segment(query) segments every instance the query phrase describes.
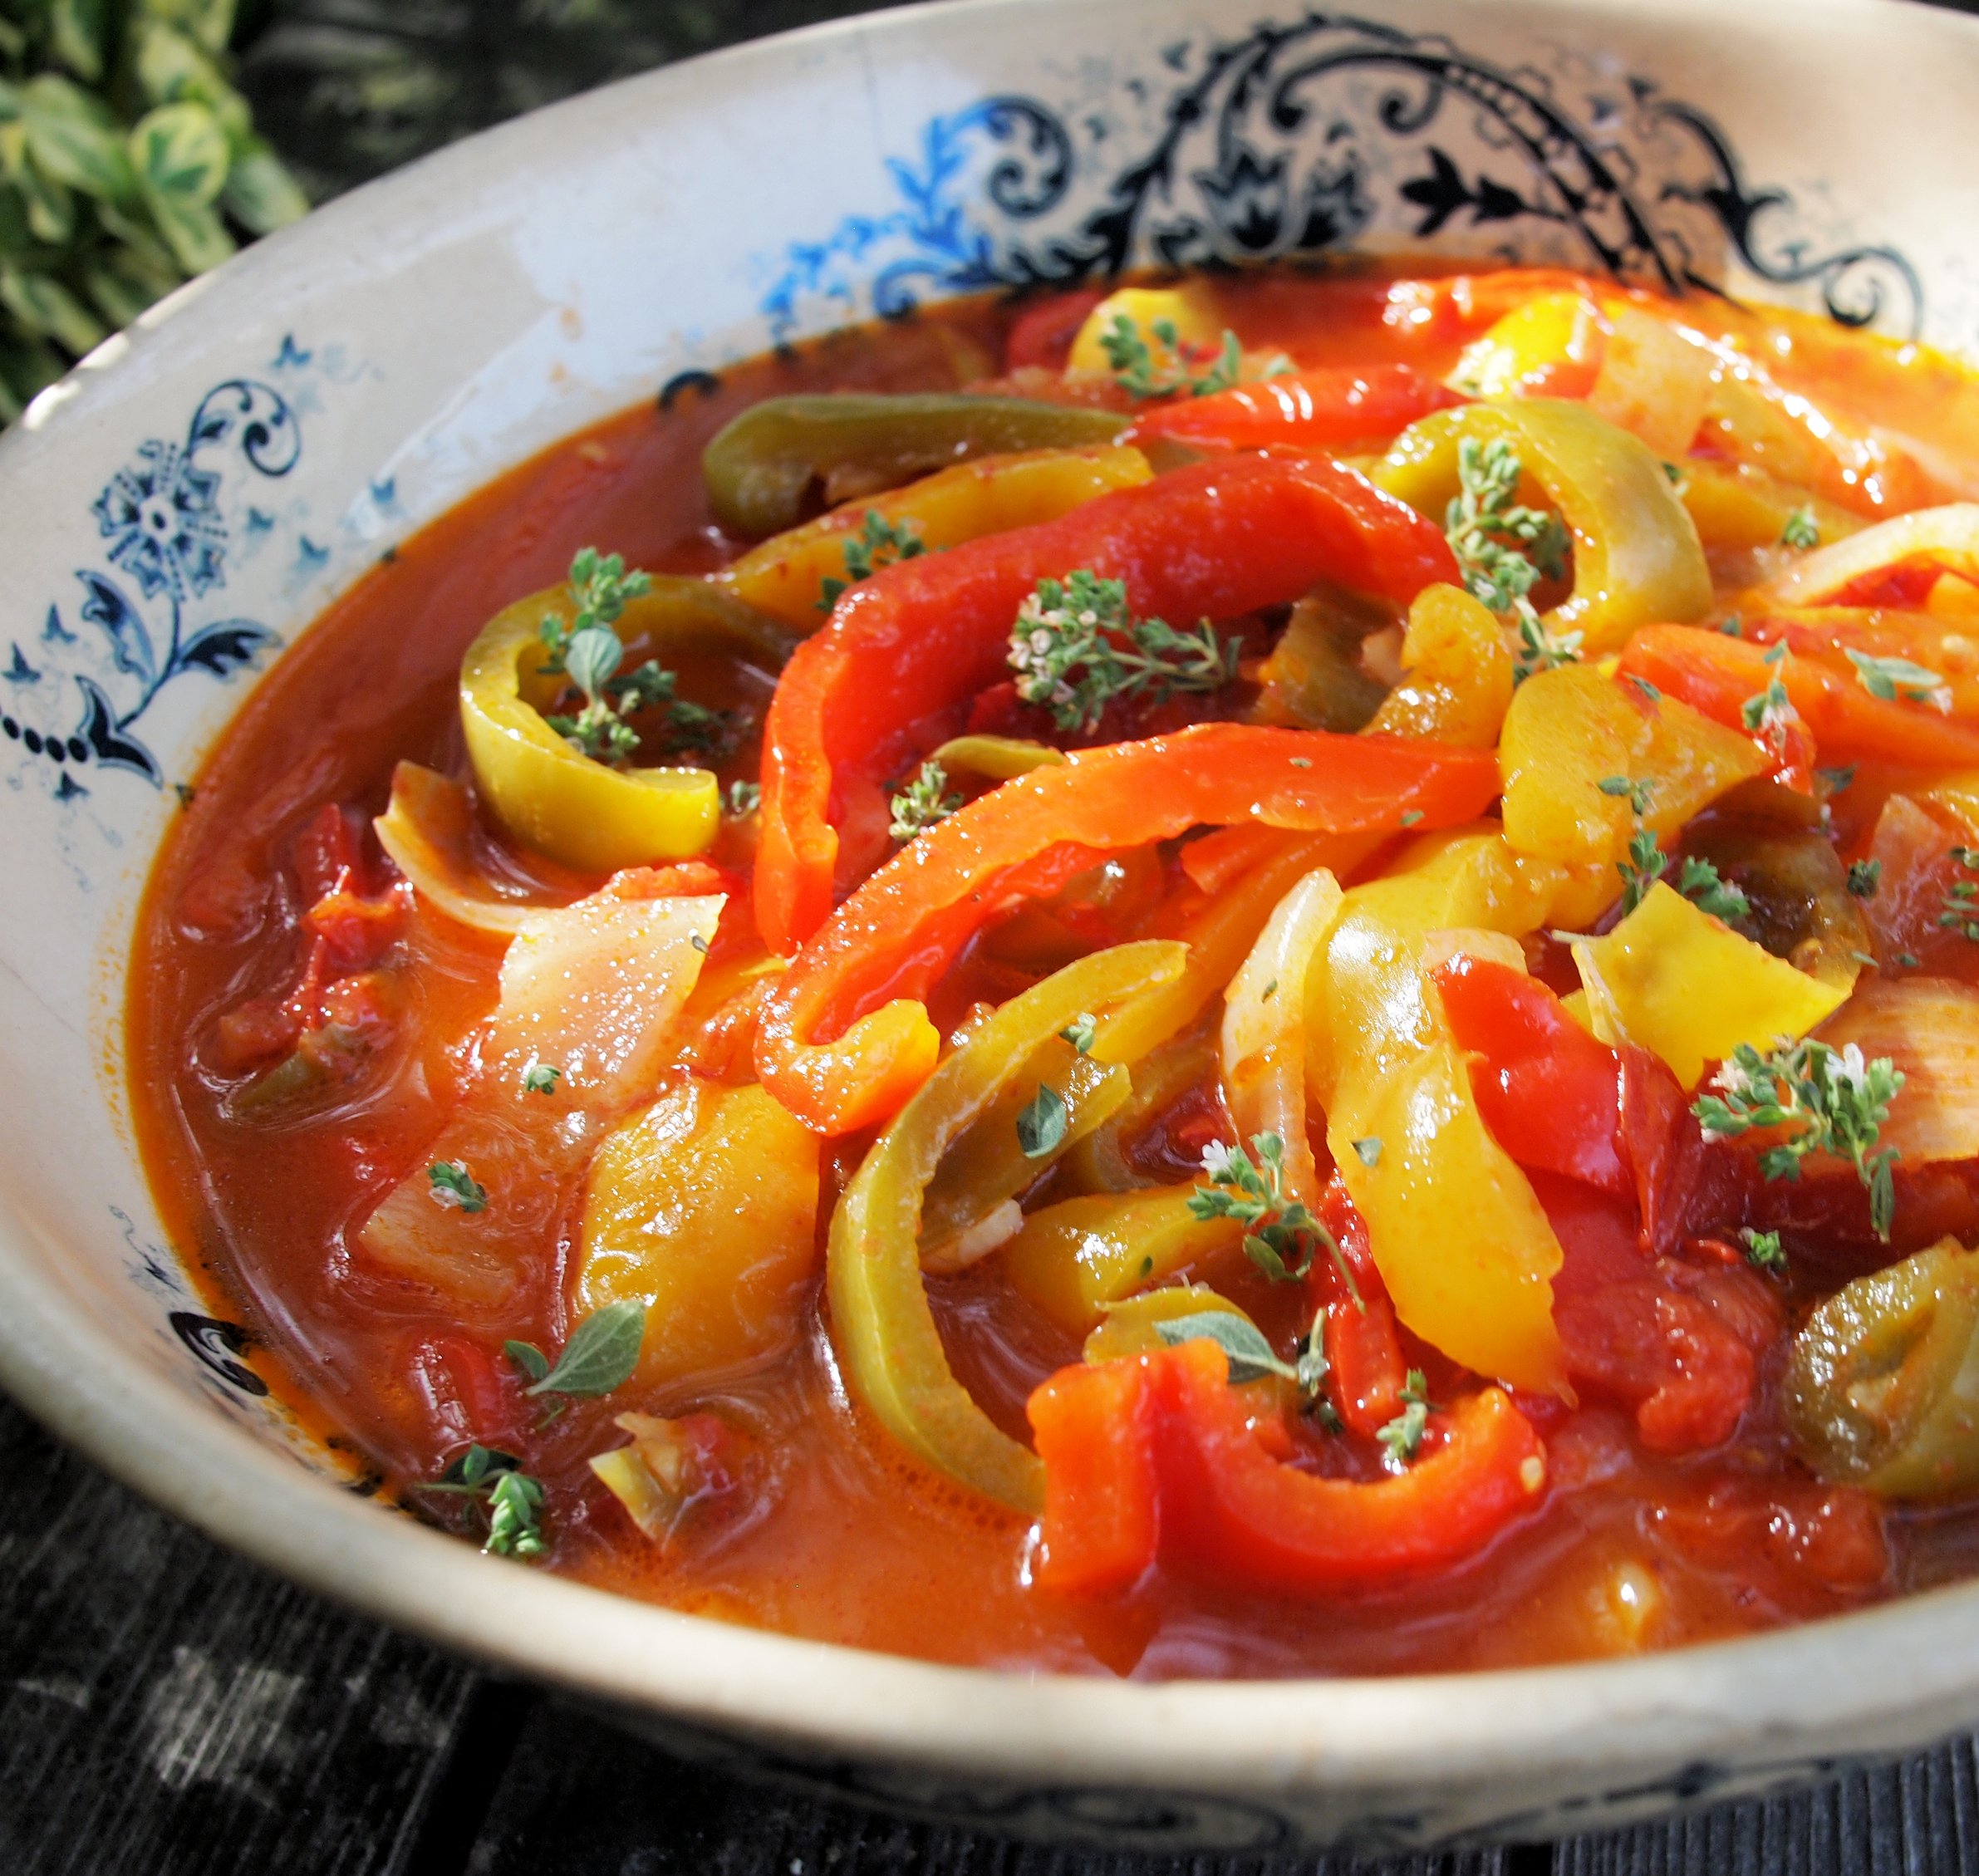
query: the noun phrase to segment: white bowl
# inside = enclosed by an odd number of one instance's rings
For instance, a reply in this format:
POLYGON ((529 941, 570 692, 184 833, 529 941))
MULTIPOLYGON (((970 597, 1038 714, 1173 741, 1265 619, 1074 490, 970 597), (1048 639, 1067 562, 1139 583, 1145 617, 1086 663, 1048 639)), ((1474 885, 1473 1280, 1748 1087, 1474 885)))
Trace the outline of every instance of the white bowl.
POLYGON ((1425 1845, 1461 1836, 1539 1837, 1795 1780, 1853 1756, 1898 1751, 1979 1718, 1979 1584, 1757 1639, 1610 1663, 1444 1678, 1144 1685, 959 1671, 691 1619, 490 1559, 351 1494, 264 1388, 239 1329, 209 1316, 160 1228, 131 1142, 119 1029, 135 901, 184 779, 253 685, 252 662, 294 636, 383 549, 525 454, 689 373, 922 297, 1120 265, 1249 260, 1346 246, 1434 247, 1705 281, 1959 346, 1979 339, 1979 177, 1968 121, 1979 86, 1979 28, 1963 18, 1863 0, 1407 0, 1372 24, 1283 12, 1275 28, 1204 0, 970 0, 827 27, 660 71, 483 135, 339 202, 176 296, 45 395, 0 446, 7 581, 0 611, 0 1380, 124 1480, 269 1566, 440 1643, 592 1697, 677 1746, 1009 1829, 1160 1846, 1425 1845))

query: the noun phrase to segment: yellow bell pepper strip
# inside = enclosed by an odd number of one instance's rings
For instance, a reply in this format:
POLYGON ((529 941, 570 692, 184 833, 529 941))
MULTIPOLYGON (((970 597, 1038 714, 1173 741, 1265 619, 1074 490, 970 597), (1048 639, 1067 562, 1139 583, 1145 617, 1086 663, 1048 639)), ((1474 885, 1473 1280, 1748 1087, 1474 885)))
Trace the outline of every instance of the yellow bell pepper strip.
POLYGON ((1079 1053, 1062 1039, 1053 1038, 997 1102, 955 1145, 930 1182, 923 1207, 921 1235, 923 1269, 944 1272, 965 1268, 996 1248, 1019 1229, 1023 1220, 1014 1200, 1073 1147, 1119 1112, 1132 1095, 1132 1082, 1126 1068, 1079 1053), (1018 1117, 1043 1088, 1049 1088, 1066 1109, 1063 1129, 1055 1143, 1039 1152, 1027 1152, 1018 1131, 1018 1117))
POLYGON ((876 515, 891 530, 910 536, 922 551, 946 548, 982 536, 1048 522, 1100 495, 1148 481, 1153 473, 1138 449, 1104 444, 1080 450, 1044 450, 985 456, 954 465, 896 490, 853 501, 759 544, 717 577, 745 602, 807 634, 818 628, 831 608, 822 601, 848 583, 847 549, 876 515))
POLYGON ((1761 646, 1715 632, 1672 626, 1650 626, 1636 632, 1622 654, 1620 671, 1642 678, 1721 724, 1741 725, 1745 704, 1763 694, 1777 675, 1795 710, 1826 762, 1879 761, 1909 767, 1961 769, 1979 765, 1979 726, 1946 716, 1928 706, 1872 695, 1852 671, 1846 675, 1812 657, 1790 654, 1777 665, 1768 664, 1761 646))
POLYGON ((1767 602, 1783 607, 1906 605, 1919 604, 1937 574, 1948 572, 1967 580, 1979 579, 1979 503, 1957 502, 1898 516, 1820 547, 1797 561, 1763 591, 1767 602), (1923 575, 1922 592, 1913 584, 1890 592, 1887 585, 1893 574, 1914 571, 1923 575))
POLYGON ((1777 548, 1792 514, 1802 508, 1810 508, 1822 542, 1836 543, 1863 530, 1862 519, 1795 484, 1781 482, 1752 467, 1692 458, 1682 461, 1679 497, 1692 518, 1706 552, 1777 548))
POLYGON ((1570 865, 1613 866, 1625 859, 1638 823, 1667 841, 1698 812, 1736 786, 1765 772, 1769 757, 1747 733, 1726 728, 1673 696, 1647 696, 1639 686, 1587 665, 1567 665, 1535 675, 1520 687, 1505 718, 1499 748, 1505 838, 1520 852, 1570 865))
POLYGON ((1439 520, 1458 488, 1458 448, 1464 439, 1506 442, 1557 509, 1574 540, 1574 589, 1569 598, 1542 619, 1549 635, 1579 632, 1586 654, 1614 650, 1641 624, 1697 620, 1711 604, 1711 582, 1697 534, 1656 455, 1638 439, 1575 402, 1526 398, 1501 404, 1480 403, 1434 415, 1410 427, 1371 474, 1377 485, 1439 520))
MULTIPOLYGON (((694 768, 613 769, 578 752, 543 717, 565 680, 541 673, 546 654, 539 628, 547 616, 568 622, 575 608, 567 584, 523 599, 498 614, 474 640, 462 662, 459 697, 464 734, 482 801, 512 837, 555 862, 590 873, 604 872, 698 854, 708 846, 720 823, 719 788, 712 773, 694 768)), ((630 658, 690 648, 727 647, 774 668, 796 642, 787 629, 702 579, 656 577, 646 596, 627 601, 616 626, 630 658)))
POLYGON ((1061 1371, 1033 1394, 1027 1407, 1043 1463, 1045 1490, 1039 1583, 1065 1594, 1098 1594, 1131 1587, 1159 1560, 1245 1589, 1313 1596, 1448 1568, 1484 1546, 1520 1515, 1536 1507, 1546 1482, 1545 1454, 1535 1432, 1500 1389, 1486 1388, 1429 1417, 1432 1445, 1400 1475, 1368 1482, 1325 1477, 1286 1462, 1283 1432, 1269 1446, 1242 1389, 1229 1385, 1227 1356, 1215 1343, 1197 1338, 1155 1354, 1061 1371))
POLYGON ((1794 1339, 1784 1386, 1786 1417, 1801 1456, 1820 1477, 1897 1498, 1928 1498, 1971 1487, 1979 1476, 1979 1255, 1948 1238, 1888 1268, 1853 1280, 1818 1307, 1794 1339))
POLYGON ((1013 622, 1041 580, 1080 570, 1122 582, 1135 616, 1183 621, 1225 619, 1294 598, 1325 577, 1403 602, 1431 580, 1456 578, 1456 563, 1440 532, 1348 469, 1327 461, 1250 458, 1187 468, 1088 503, 1053 523, 1008 532, 888 567, 844 599, 826 628, 803 642, 783 673, 765 719, 761 828, 754 893, 758 923, 772 950, 786 954, 816 931, 831 909, 838 852, 834 789, 900 770, 903 744, 916 730, 1009 675, 1013 622))
POLYGON ((931 393, 891 395, 843 392, 768 399, 742 412, 712 439, 703 454, 703 472, 713 513, 722 526, 759 539, 795 527, 813 487, 851 478, 867 491, 889 489, 966 459, 1043 449, 1073 449, 1112 443, 1130 420, 1119 412, 1016 398, 931 393))
POLYGON ((931 1075, 872 1147, 838 1203, 829 1231, 826 1269, 833 1336, 849 1387, 896 1440, 931 1466, 972 1490, 1022 1511, 1034 1513, 1041 1503, 1042 1470, 1034 1455, 996 1427, 954 1377, 924 1286, 917 1241, 924 1191, 945 1152, 993 1104, 1044 1044, 1084 1013, 1094 1013, 1169 981, 1181 966, 1179 945, 1143 941, 1091 955, 1004 1004, 931 1075))
POLYGON ((1532 1187, 1481 1117, 1466 1058, 1453 1043, 1425 965, 1430 935, 1467 927, 1520 936, 1545 923, 1565 876, 1559 867, 1521 857, 1494 828, 1427 838, 1381 877, 1349 890, 1308 985, 1310 1093, 1328 1115, 1328 1142, 1348 1193, 1368 1228, 1369 1250, 1402 1323, 1457 1363, 1536 1392, 1564 1386, 1559 1345, 1552 1316, 1551 1279, 1562 1264, 1561 1249, 1532 1187), (1370 1139, 1381 1144, 1370 1156, 1355 1147, 1370 1139))
MULTIPOLYGON (((1095 1194, 1132 1192, 1145 1188, 1147 1179, 1128 1161, 1123 1147, 1192 1091, 1214 1083, 1218 1075, 1218 1056, 1214 1037, 1201 1027, 1152 1044, 1136 1064, 1129 1099, 1117 1112, 1072 1148, 1065 1157, 1063 1175, 1078 1191, 1095 1194)), ((1142 998, 1136 1008, 1167 998, 1175 985, 1142 998)), ((1184 984, 1197 961, 1197 947, 1191 944, 1188 965, 1177 985, 1184 984)))
MULTIPOLYGON (((828 1134, 852 1131, 889 1114, 934 1068, 940 1038, 917 999, 974 931, 1007 906, 1051 891, 1102 852, 1175 837, 1197 825, 1245 823, 1338 833, 1399 830, 1407 817, 1433 828, 1475 818, 1496 793, 1496 766, 1487 752, 1451 750, 1438 744, 1209 723, 1168 736, 1101 747, 1004 783, 929 829, 863 883, 798 955, 765 999, 755 1057, 763 1083, 807 1123, 828 1134)), ((1102 1035, 1095 1053, 1108 1060, 1114 1040, 1102 1035)))
POLYGON ((1637 907, 1603 938, 1577 940, 1573 948, 1598 1039, 1612 1045, 1630 1044, 1648 1049, 1666 1063, 1686 1090, 1695 1087, 1709 1063, 1729 1058, 1741 1043, 1765 1050, 1782 1039, 1796 1041, 1834 1012, 1847 998, 1847 989, 1805 975, 1711 916, 1666 884, 1657 882, 1637 907))
POLYGON ((1186 1316, 1213 1313, 1229 1314, 1255 1328, 1248 1314, 1206 1284, 1168 1284, 1102 1306, 1100 1319, 1082 1346, 1082 1358, 1091 1366, 1156 1352, 1171 1345, 1156 1325, 1186 1316))
POLYGON ((970 734, 952 739, 935 748, 926 760, 942 767, 946 772, 971 773, 997 782, 1013 778, 1041 767, 1062 765, 1067 760, 1064 753, 1048 744, 1019 739, 986 734, 970 734))
POLYGON ((1158 322, 1172 327, 1176 341, 1191 355, 1205 351, 1214 352, 1225 328, 1212 288, 1200 280, 1172 288, 1122 287, 1105 297, 1087 316, 1074 337, 1065 363, 1068 372, 1112 376, 1117 373, 1107 341, 1115 338, 1122 318, 1148 351, 1150 371, 1165 379, 1186 375, 1189 360, 1155 329, 1158 322))
POLYGON ((1306 1070, 1306 987, 1312 963, 1339 911, 1343 896, 1334 875, 1322 867, 1304 877, 1275 907, 1250 953, 1228 986, 1220 1039, 1220 1063, 1226 1102, 1240 1140, 1250 1140, 1260 1133, 1275 1134, 1283 1143, 1283 1188, 1288 1198, 1315 1211, 1320 1201, 1320 1176, 1308 1139, 1306 1070))
POLYGON ((1014 1288, 1063 1328, 1082 1336, 1099 1324, 1107 1307, 1191 1265, 1240 1247, 1245 1227, 1230 1217, 1204 1220, 1191 1214, 1188 1204, 1195 1186, 1155 1187, 1122 1195, 1088 1195, 1061 1201, 1030 1215, 1002 1250, 1003 1266, 1014 1288))
POLYGON ((1564 398, 1584 396, 1595 380, 1604 351, 1606 322, 1594 300, 1583 292, 1572 290, 1536 295, 1499 318, 1487 331, 1466 346, 1449 378, 1451 386, 1471 398, 1503 399, 1524 395, 1564 398))
POLYGON ((533 916, 577 897, 583 888, 577 879, 560 880, 538 896, 521 897, 509 879, 498 882, 477 864, 473 851, 474 809, 465 788, 446 776, 403 760, 395 765, 388 808, 372 823, 381 847, 420 896, 458 924, 509 937, 523 929, 533 916))
POLYGON ((1438 583, 1425 587, 1411 604, 1402 651, 1402 678, 1380 704, 1367 726, 1373 732, 1425 737, 1462 747, 1495 748, 1515 690, 1514 667, 1497 620, 1463 587, 1438 583))

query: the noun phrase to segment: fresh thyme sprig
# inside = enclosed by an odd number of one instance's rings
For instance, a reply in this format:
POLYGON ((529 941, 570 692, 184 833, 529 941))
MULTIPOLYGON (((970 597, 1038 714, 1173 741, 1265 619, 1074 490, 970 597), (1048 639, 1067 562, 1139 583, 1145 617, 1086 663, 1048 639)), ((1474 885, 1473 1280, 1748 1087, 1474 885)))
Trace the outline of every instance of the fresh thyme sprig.
POLYGON ((1739 886, 1723 879, 1716 864, 1707 859, 1687 855, 1682 859, 1676 889, 1707 914, 1731 925, 1748 916, 1751 911, 1750 900, 1739 886))
POLYGON ((1782 544, 1797 550, 1810 550, 1820 543, 1821 532, 1813 505, 1810 503, 1796 507, 1785 518, 1780 537, 1782 544))
POLYGON ((715 754, 727 741, 730 725, 727 715, 675 695, 676 675, 650 659, 627 673, 618 672, 626 651, 615 626, 627 602, 651 592, 651 576, 642 572, 626 572, 621 555, 602 556, 588 547, 573 557, 568 581, 576 610, 567 621, 557 613, 545 614, 538 628, 547 656, 541 674, 567 676, 586 700, 576 713, 546 714, 545 721, 587 757, 615 765, 623 765, 638 748, 640 738, 626 715, 666 705, 668 715, 661 738, 662 754, 715 754))
POLYGON ((1615 864, 1623 881, 1622 913, 1625 916, 1635 911, 1667 869, 1668 862, 1653 828, 1638 826, 1629 843, 1627 859, 1615 864))
POLYGON ((1206 618, 1192 631, 1180 632, 1161 619, 1135 620, 1129 612, 1124 582, 1078 569, 1061 580, 1044 579, 1020 607, 1010 637, 1009 665, 1018 674, 1015 688, 1022 700, 1045 706, 1061 730, 1091 732, 1110 702, 1148 695, 1157 704, 1176 694, 1211 694, 1235 677, 1240 648, 1236 640, 1220 640, 1206 618))
POLYGON ((1339 1431, 1339 1417, 1323 1392, 1330 1368, 1323 1350, 1323 1314, 1320 1315, 1299 1343, 1291 1363, 1279 1358, 1263 1333, 1246 1318, 1231 1310, 1210 1309, 1157 1321, 1153 1326, 1163 1343, 1172 1347, 1191 1340, 1209 1339, 1225 1353, 1230 1383, 1240 1387, 1274 1377, 1297 1387, 1304 1410, 1314 1415, 1330 1431, 1339 1431))
POLYGON ((1131 395, 1142 400, 1183 393, 1199 397, 1231 388, 1238 382, 1243 359, 1236 333, 1226 328, 1215 346, 1194 345, 1183 341, 1174 322, 1162 317, 1152 322, 1148 331, 1169 355, 1169 363, 1159 363, 1135 320, 1121 312, 1101 336, 1100 344, 1117 383, 1131 395))
POLYGON ((1932 670, 1902 657, 1872 656, 1848 647, 1844 653, 1855 669, 1859 684, 1872 695, 1882 700, 1923 703, 1945 715, 1951 711, 1952 702, 1951 690, 1942 676, 1932 670))
POLYGON ((1540 578, 1564 577, 1569 536, 1558 516, 1514 502, 1523 465, 1510 444, 1502 437, 1485 444, 1467 437, 1458 444, 1459 494, 1450 501, 1445 516, 1446 533, 1469 592, 1489 609, 1515 626, 1520 646, 1515 656, 1515 675, 1520 680, 1580 658, 1583 639, 1579 632, 1549 633, 1527 596, 1540 578))
POLYGON ((476 1443, 450 1462, 439 1480, 419 1485, 421 1492, 451 1494, 470 1498, 485 1508, 489 1523, 484 1552, 526 1558, 539 1555, 547 1548, 539 1519, 544 1495, 542 1483, 523 1471, 520 1461, 513 1455, 476 1443))
POLYGON ((1384 1448, 1383 1463, 1388 1471, 1398 1474, 1405 1471, 1419 1452, 1427 1429, 1428 1415, 1434 1407, 1427 1397, 1426 1377, 1422 1370, 1408 1369, 1400 1397, 1403 1404, 1402 1412, 1377 1431, 1376 1438, 1384 1448))
POLYGON ((1783 1042, 1763 1056, 1750 1044, 1740 1044, 1710 1083, 1719 1093, 1701 1095, 1692 1108, 1707 1137, 1732 1139, 1755 1129, 1789 1128, 1785 1137, 1761 1152, 1758 1165, 1766 1180, 1798 1180, 1802 1161, 1811 1152, 1825 1152, 1851 1161, 1869 1196, 1872 1222, 1880 1239, 1888 1240, 1894 1208, 1893 1166, 1900 1155, 1893 1147, 1873 1152, 1893 1099, 1906 1080, 1888 1056, 1865 1061, 1859 1046, 1850 1043, 1840 1050, 1810 1038, 1795 1044, 1783 1042))
POLYGON ((555 1093, 562 1076, 563 1070, 538 1060, 531 1062, 525 1068, 523 1078, 523 1087, 526 1093, 548 1096, 555 1093))
POLYGON ((891 795, 890 832, 896 842, 904 843, 913 840, 920 832, 948 818, 963 805, 961 795, 946 792, 948 778, 943 764, 931 760, 924 763, 916 776, 902 792, 891 795))
POLYGON ((473 1177, 464 1161, 435 1162, 427 1167, 430 1195, 436 1202, 469 1215, 477 1214, 487 1209, 488 1189, 473 1177))
POLYGON ((503 1343, 504 1353, 531 1381, 524 1392, 532 1397, 556 1393, 571 1397, 600 1398, 612 1392, 630 1378, 636 1368, 647 1319, 647 1306, 635 1299, 624 1299, 602 1307, 577 1323, 555 1364, 533 1343, 511 1339, 503 1343))
POLYGON ((724 798, 724 813, 731 818, 740 818, 757 812, 761 806, 762 789, 759 783, 738 779, 729 783, 724 798))
POLYGON ((867 509, 861 532, 847 537, 842 547, 845 577, 827 577, 822 582, 818 611, 829 612, 848 587, 870 578, 881 567, 921 556, 927 551, 926 543, 913 530, 911 522, 891 523, 876 509, 867 509))
MULTIPOLYGON (((1596 785, 1603 794, 1626 798, 1639 823, 1630 842, 1626 860, 1616 863, 1623 882, 1622 911, 1625 916, 1638 906, 1653 884, 1664 877, 1670 863, 1653 829, 1640 825, 1640 818, 1648 811, 1656 785, 1653 778, 1635 778, 1618 775, 1603 778, 1596 785)), ((1725 881, 1713 862, 1694 856, 1685 856, 1677 877, 1677 890, 1708 914, 1730 923, 1747 916, 1751 910, 1749 899, 1738 886, 1725 881)))
POLYGON ((1782 668, 1789 648, 1784 640, 1776 642, 1764 653, 1763 661, 1771 673, 1765 690, 1745 701, 1741 707, 1742 721, 1747 731, 1762 737, 1777 754, 1784 752, 1787 729, 1800 719, 1783 683, 1782 668))
POLYGON ((1748 1262, 1756 1268, 1777 1273, 1785 1272, 1789 1263, 1777 1231, 1762 1232, 1749 1227, 1741 1229, 1740 1234, 1748 1262))
MULTIPOLYGON (((1935 921, 1939 928, 1954 931, 1969 940, 1979 943, 1979 882, 1970 879, 1956 881, 1947 891, 1943 907, 1935 921)), ((1951 849, 1951 857, 1959 867, 1969 873, 1979 872, 1979 850, 1962 844, 1951 849)))
POLYGON ((1198 1185, 1186 1202, 1192 1215, 1202 1220, 1231 1217, 1246 1227, 1242 1247, 1253 1263, 1274 1282, 1296 1282, 1310 1269, 1316 1251, 1323 1247, 1333 1257, 1358 1307, 1363 1307, 1349 1266, 1333 1237, 1300 1200, 1287 1198, 1284 1190, 1284 1146, 1280 1136, 1267 1131, 1253 1136, 1250 1151, 1213 1142, 1204 1149, 1201 1165, 1209 1185, 1198 1185))

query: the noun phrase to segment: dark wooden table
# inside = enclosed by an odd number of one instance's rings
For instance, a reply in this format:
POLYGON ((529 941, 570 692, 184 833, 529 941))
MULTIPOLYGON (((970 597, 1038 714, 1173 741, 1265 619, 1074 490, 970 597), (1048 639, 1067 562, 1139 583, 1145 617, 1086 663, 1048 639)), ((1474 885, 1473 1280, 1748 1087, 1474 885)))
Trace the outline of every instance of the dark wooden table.
MULTIPOLYGON (((1854 1774, 1796 1798, 1720 1808, 1671 1827, 1443 1858, 1382 1860, 1142 1858, 1041 1849, 827 1804, 685 1765, 533 1690, 501 1682, 336 1608, 227 1554, 108 1481, 0 1400, 0 1876, 1289 1876, 1292 1871, 1369 1876, 1665 1876, 1707 1870, 1756 1876, 1932 1876, 1979 1869, 1979 1779, 1969 1738, 1891 1768, 1854 1774)), ((246 78, 262 120, 320 193, 361 180, 513 110, 712 45, 858 8, 842 0, 258 0, 246 78)))

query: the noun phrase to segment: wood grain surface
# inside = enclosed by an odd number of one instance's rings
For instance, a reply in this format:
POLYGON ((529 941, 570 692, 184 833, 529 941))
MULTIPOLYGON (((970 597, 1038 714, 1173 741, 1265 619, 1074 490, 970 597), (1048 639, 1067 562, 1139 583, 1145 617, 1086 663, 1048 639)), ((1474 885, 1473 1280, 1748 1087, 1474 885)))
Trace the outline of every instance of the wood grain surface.
POLYGON ((1019 1845, 987 1834, 900 1820, 685 1764, 533 1690, 495 1680, 330 1606, 218 1548, 94 1471, 0 1397, 0 1474, 8 1483, 0 1554, 0 1873, 10 1876, 1945 1876, 1979 1869, 1979 1786, 1970 1739, 1885 1770, 1854 1774, 1795 1798, 1723 1807, 1676 1824, 1599 1838, 1445 1857, 1374 1859, 1132 1856, 1019 1845))

